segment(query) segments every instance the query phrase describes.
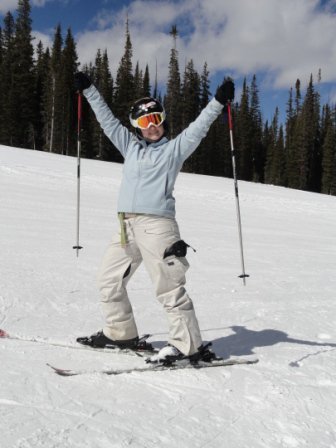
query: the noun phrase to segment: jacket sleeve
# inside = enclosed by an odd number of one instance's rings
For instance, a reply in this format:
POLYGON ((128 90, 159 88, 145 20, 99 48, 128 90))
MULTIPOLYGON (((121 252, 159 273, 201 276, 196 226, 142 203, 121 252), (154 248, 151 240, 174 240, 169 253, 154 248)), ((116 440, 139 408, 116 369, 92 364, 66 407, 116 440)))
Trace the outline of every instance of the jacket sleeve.
POLYGON ((83 91, 83 92, 91 107, 95 114, 97 119, 106 135, 125 158, 130 141, 133 137, 133 134, 124 126, 121 123, 114 115, 99 92, 93 84, 87 89, 83 91))
POLYGON ((211 125, 221 113, 223 109, 223 105, 213 98, 194 121, 183 131, 175 138, 174 145, 174 156, 183 162, 194 152, 199 145, 202 139, 206 136, 211 125))

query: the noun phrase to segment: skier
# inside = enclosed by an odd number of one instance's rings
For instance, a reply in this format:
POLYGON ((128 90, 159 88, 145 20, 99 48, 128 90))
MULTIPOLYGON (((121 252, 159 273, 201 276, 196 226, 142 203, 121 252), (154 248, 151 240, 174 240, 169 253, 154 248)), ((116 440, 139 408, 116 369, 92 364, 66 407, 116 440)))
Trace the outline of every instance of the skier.
POLYGON ((78 338, 77 342, 95 347, 117 346, 122 349, 150 349, 151 345, 140 340, 126 288, 130 279, 143 260, 154 286, 157 298, 165 309, 169 327, 169 343, 151 358, 153 362, 164 362, 188 357, 192 360, 211 360, 215 355, 203 343, 193 304, 185 289, 185 274, 189 266, 186 256, 188 246, 181 238, 175 216, 175 202, 173 191, 176 178, 185 160, 194 152, 225 105, 234 98, 234 82, 228 78, 218 87, 215 96, 192 123, 174 139, 168 141, 165 110, 157 99, 148 97, 137 100, 131 108, 129 116, 131 124, 135 129, 135 134, 129 131, 113 114, 88 76, 81 71, 75 74, 75 87, 78 92, 83 92, 104 132, 124 157, 123 175, 118 200, 118 215, 120 222, 120 232, 112 240, 104 256, 98 277, 102 308, 106 320, 104 328, 91 336, 78 338))

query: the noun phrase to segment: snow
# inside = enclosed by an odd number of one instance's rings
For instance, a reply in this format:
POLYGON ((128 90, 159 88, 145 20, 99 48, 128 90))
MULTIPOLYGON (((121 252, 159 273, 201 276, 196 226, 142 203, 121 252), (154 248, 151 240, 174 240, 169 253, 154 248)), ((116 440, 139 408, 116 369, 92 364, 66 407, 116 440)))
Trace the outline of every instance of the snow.
MULTIPOLYGON (((193 299, 205 341, 213 340, 216 353, 226 357, 259 357, 259 364, 210 369, 135 373, 110 377, 98 373, 66 378, 55 375, 46 363, 66 368, 126 368, 143 365, 142 359, 109 353, 54 346, 33 342, 1 339, 0 414, 1 448, 122 448, 126 447, 229 448, 336 448, 336 398, 336 306, 335 297, 336 197, 244 182, 239 182, 246 269, 249 276, 245 287, 238 277, 241 273, 233 180, 181 173, 176 184, 177 216, 183 238, 198 252, 189 251, 188 291, 193 299)), ((1 279, 0 302, 0 328, 28 339, 38 336, 46 341, 74 345, 75 337, 101 330, 102 320, 95 278, 104 250, 117 227, 116 202, 122 169, 122 165, 82 159, 80 244, 84 247, 77 258, 72 246, 76 244, 76 158, 0 146, 0 263, 1 279)), ((160 304, 156 301, 145 269, 140 268, 128 286, 140 332, 151 332, 154 346, 161 347, 167 339, 167 324, 160 304)))

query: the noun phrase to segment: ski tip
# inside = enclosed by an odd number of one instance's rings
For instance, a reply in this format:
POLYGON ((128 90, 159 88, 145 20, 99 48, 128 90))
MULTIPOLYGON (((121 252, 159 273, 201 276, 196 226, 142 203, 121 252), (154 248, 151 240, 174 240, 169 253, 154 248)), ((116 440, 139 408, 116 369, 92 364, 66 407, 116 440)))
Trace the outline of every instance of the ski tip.
POLYGON ((62 369, 55 367, 48 363, 46 365, 51 368, 54 372, 61 376, 73 376, 77 374, 74 371, 66 369, 62 369))

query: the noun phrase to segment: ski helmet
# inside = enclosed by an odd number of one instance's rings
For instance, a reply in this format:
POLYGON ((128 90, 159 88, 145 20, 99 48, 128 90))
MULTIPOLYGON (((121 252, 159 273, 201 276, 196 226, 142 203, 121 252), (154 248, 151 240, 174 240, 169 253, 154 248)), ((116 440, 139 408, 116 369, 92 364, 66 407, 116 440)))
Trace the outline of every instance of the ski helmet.
POLYGON ((133 105, 130 110, 129 118, 132 125, 137 131, 141 129, 145 129, 151 125, 149 124, 158 125, 162 124, 165 120, 166 116, 165 111, 163 107, 160 102, 156 99, 151 97, 145 97, 136 101, 133 105), (148 121, 144 121, 145 124, 142 126, 138 119, 145 116, 148 117, 148 121))

